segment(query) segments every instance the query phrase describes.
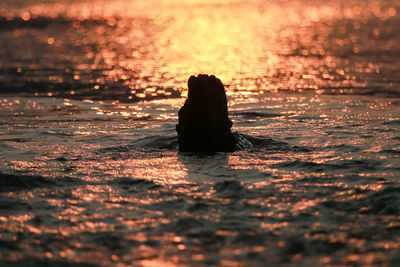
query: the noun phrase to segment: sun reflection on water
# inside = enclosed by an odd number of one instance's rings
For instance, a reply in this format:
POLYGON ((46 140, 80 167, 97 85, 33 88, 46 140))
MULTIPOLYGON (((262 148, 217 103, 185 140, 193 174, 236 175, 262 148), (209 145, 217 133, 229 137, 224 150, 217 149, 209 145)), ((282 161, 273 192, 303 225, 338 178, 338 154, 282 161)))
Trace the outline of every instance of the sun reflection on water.
POLYGON ((0 3, 0 32, 3 49, 0 56, 0 89, 12 94, 21 93, 27 97, 1 97, 0 102, 0 157, 2 172, 0 231, 1 242, 0 259, 13 262, 33 256, 33 263, 65 260, 69 264, 171 266, 203 264, 233 266, 271 261, 280 264, 310 263, 314 265, 382 265, 397 261, 400 241, 397 235, 399 225, 398 206, 399 145, 398 54, 398 3, 393 1, 339 1, 334 3, 298 1, 159 1, 50 1, 19 8, 7 0, 7 4, 0 3), (186 96, 186 81, 190 74, 215 73, 225 84, 235 131, 252 136, 263 144, 248 150, 212 155, 197 155, 177 152, 175 127, 178 111, 186 96))
MULTIPOLYGON (((13 38, 34 38, 37 44, 27 50, 25 56, 13 55, 2 62, 20 74, 18 80, 41 95, 70 96, 77 98, 117 98, 125 102, 147 99, 177 97, 184 96, 186 80, 191 74, 204 73, 214 73, 226 83, 229 95, 251 95, 286 90, 301 92, 311 90, 319 93, 334 92, 355 92, 379 85, 386 88, 385 73, 400 70, 397 63, 391 66, 379 63, 369 51, 377 49, 380 54, 399 49, 394 37, 397 32, 391 25, 397 14, 397 6, 391 1, 342 1, 327 4, 320 1, 314 3, 302 1, 249 1, 241 3, 234 1, 145 1, 118 1, 80 1, 34 4, 24 9, 5 8, 0 14, 11 21, 17 18, 46 27, 46 32, 35 28, 30 32, 17 29, 12 32, 13 38), (41 50, 46 63, 40 63, 35 55, 35 49, 41 50), (46 90, 37 88, 39 82, 52 84, 46 90), (65 28, 65 34, 60 35, 58 27, 65 28), (24 64, 27 58, 30 65, 24 64), (54 19, 54 24, 47 19, 54 19)), ((9 86, 17 86, 3 77, 9 86)))

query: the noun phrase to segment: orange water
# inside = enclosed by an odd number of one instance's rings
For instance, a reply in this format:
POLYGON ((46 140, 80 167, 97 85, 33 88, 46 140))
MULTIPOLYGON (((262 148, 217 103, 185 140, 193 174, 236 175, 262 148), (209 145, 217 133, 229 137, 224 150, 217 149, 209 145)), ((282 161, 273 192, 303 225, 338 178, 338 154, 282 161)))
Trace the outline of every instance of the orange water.
POLYGON ((65 265, 90 264, 97 266, 198 266, 333 265, 398 265, 400 261, 398 228, 400 224, 400 90, 399 5, 397 1, 218 1, 22 1, 5 0, 0 6, 0 265, 65 265), (234 129, 253 143, 253 148, 233 152, 204 155, 177 152, 176 140, 177 111, 185 100, 187 77, 198 73, 209 73, 219 76, 226 87, 234 129))

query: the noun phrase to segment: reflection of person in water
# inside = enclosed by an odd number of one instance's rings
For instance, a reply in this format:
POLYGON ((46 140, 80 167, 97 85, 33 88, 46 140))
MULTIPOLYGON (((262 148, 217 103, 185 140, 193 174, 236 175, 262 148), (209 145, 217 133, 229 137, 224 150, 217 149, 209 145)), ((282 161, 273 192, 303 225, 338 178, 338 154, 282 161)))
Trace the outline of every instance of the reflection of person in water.
POLYGON ((219 79, 212 75, 199 74, 197 77, 191 76, 188 81, 188 97, 185 102, 183 107, 179 110, 179 121, 176 127, 178 136, 179 150, 184 151, 212 152, 221 151, 233 151, 238 141, 236 136, 231 132, 232 122, 228 117, 227 100, 223 84, 219 79))

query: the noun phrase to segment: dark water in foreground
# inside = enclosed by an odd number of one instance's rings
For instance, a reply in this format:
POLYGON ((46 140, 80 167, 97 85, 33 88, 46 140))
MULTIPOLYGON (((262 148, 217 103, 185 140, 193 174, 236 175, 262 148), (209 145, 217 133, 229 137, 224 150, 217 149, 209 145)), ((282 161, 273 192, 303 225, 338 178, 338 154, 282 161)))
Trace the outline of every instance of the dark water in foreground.
POLYGON ((339 1, 334 3, 299 1, 250 1, 245 4, 231 1, 66 1, 7 1, 0 5, 0 265, 91 266, 219 266, 312 265, 381 265, 398 266, 400 262, 400 109, 400 9, 397 1, 339 1), (235 130, 252 143, 254 147, 234 152, 205 155, 177 152, 176 140, 177 111, 184 101, 187 77, 201 72, 217 74, 226 85, 231 119, 235 130))

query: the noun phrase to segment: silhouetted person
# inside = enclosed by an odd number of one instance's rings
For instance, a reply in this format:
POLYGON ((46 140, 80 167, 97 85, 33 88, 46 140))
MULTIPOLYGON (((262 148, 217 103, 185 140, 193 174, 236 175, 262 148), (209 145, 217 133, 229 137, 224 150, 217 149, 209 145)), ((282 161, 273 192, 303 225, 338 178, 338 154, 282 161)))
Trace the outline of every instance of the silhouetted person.
POLYGON ((199 74, 197 77, 191 76, 188 81, 188 97, 179 111, 179 121, 176 127, 178 137, 179 149, 183 151, 208 152, 225 151, 233 151, 238 141, 231 132, 232 122, 228 117, 227 100, 223 84, 220 80, 213 75, 199 74))

